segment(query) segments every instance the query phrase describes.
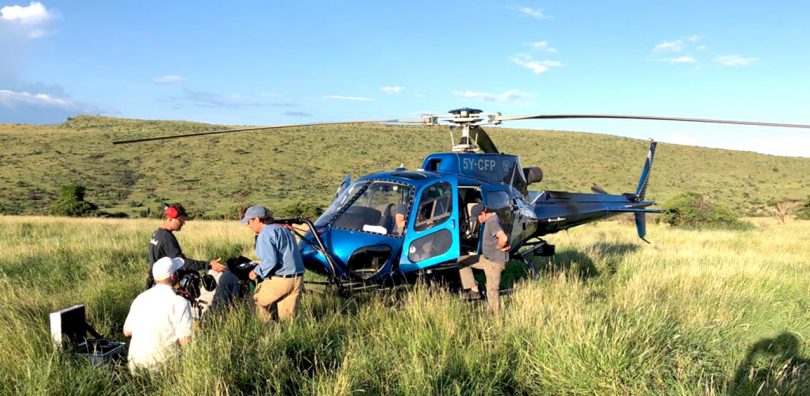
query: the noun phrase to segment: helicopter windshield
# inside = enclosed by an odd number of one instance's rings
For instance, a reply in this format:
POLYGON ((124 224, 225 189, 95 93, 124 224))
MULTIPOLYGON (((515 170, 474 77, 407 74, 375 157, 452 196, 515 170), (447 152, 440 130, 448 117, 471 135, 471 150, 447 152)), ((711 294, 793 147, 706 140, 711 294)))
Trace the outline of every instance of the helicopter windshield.
POLYGON ((322 225, 331 220, 333 227, 337 228, 375 233, 397 237, 402 235, 407 222, 409 207, 413 194, 413 188, 409 185, 386 181, 365 181, 354 183, 336 198, 332 205, 318 221, 325 220, 322 225), (329 219, 325 216, 331 211, 329 219))

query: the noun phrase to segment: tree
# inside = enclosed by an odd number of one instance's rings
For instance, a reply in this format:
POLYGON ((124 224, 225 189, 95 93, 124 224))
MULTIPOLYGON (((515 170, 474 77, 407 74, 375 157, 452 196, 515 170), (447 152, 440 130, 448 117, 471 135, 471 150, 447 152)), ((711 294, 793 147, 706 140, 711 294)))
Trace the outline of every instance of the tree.
POLYGON ((781 224, 785 224, 788 214, 795 211, 795 209, 799 207, 802 201, 795 199, 785 199, 783 200, 773 200, 769 202, 770 209, 774 215, 781 224))
POLYGON ((98 207, 94 204, 84 200, 86 190, 84 186, 78 185, 67 185, 60 188, 60 195, 56 202, 51 207, 51 213, 55 215, 62 216, 81 217, 94 215, 98 207))

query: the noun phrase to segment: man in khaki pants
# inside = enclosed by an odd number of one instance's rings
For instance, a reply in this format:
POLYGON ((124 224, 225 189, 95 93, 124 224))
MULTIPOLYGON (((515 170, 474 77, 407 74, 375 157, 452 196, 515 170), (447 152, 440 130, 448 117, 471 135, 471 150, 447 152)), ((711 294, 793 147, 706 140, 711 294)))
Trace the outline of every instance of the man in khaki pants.
POLYGON ((481 226, 482 250, 480 256, 469 256, 461 261, 460 276, 463 289, 469 294, 477 296, 479 291, 473 276, 472 268, 480 269, 485 272, 487 293, 486 294, 488 305, 491 310, 497 313, 500 307, 499 298, 501 275, 508 260, 510 247, 507 236, 500 225, 497 215, 479 203, 473 206, 470 214, 472 218, 476 218, 481 226))
POLYGON ((254 270, 248 275, 251 280, 261 279, 253 297, 256 304, 259 318, 264 322, 281 321, 294 318, 299 306, 303 285, 304 265, 293 234, 286 228, 273 222, 272 214, 267 208, 260 206, 251 206, 245 213, 241 222, 257 235, 255 251, 259 261, 254 270))

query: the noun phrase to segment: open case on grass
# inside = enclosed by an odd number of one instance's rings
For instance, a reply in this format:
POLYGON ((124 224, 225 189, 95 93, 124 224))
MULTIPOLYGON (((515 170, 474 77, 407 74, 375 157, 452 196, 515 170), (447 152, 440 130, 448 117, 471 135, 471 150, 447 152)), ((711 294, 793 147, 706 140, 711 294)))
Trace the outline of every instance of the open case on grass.
POLYGON ((85 305, 75 305, 60 311, 50 313, 51 338, 57 348, 65 347, 85 357, 94 365, 99 365, 106 361, 111 362, 125 357, 125 343, 105 340, 86 320, 85 305))

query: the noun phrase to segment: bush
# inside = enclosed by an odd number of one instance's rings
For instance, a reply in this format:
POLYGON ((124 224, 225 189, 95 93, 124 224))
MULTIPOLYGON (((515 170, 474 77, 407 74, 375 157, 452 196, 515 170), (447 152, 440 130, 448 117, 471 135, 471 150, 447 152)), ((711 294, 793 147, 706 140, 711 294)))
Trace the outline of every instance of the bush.
POLYGON ((307 218, 313 221, 323 213, 323 209, 312 203, 304 202, 296 202, 281 209, 276 212, 274 210, 274 217, 278 218, 301 217, 307 218))
POLYGON ((740 220, 738 216, 729 209, 719 204, 714 204, 707 198, 700 194, 692 192, 686 192, 671 199, 661 206, 666 211, 658 219, 674 227, 695 228, 714 228, 737 229, 746 229, 751 227, 750 223, 740 220))
POLYGON ((98 209, 97 205, 84 200, 86 187, 79 185, 63 186, 60 190, 60 195, 56 202, 51 207, 52 214, 61 216, 82 217, 94 215, 98 209))
POLYGON ((810 220, 810 197, 808 197, 807 201, 802 204, 799 208, 796 214, 796 219, 810 220))

